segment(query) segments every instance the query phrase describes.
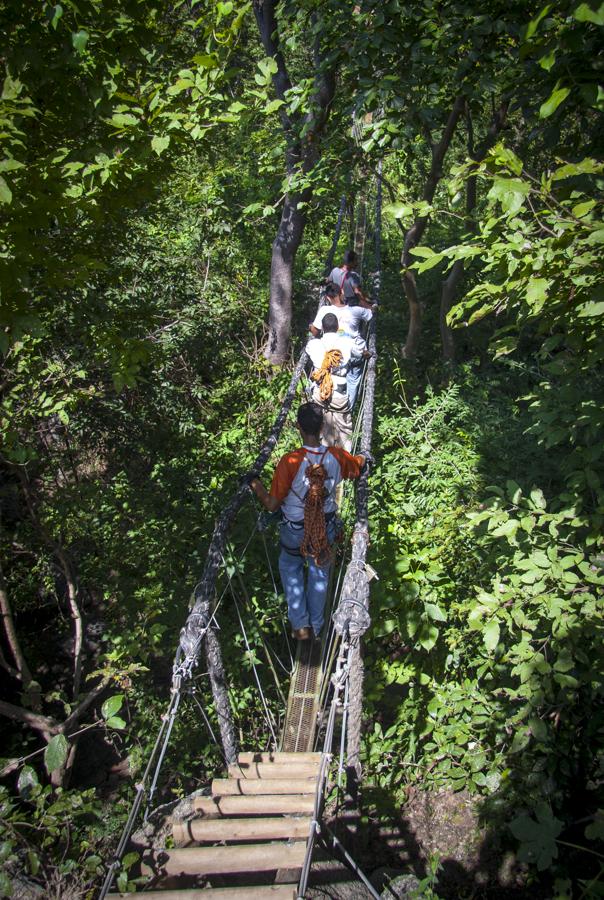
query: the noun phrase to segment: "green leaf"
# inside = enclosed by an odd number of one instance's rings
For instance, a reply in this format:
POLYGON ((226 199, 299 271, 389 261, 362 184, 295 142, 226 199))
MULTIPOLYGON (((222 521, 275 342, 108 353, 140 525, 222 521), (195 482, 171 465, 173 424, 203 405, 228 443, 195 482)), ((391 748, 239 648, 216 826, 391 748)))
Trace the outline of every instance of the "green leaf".
POLYGON ((9 75, 7 75, 3 83, 1 98, 3 100, 15 100, 20 94, 23 87, 22 83, 18 79, 14 79, 9 75))
POLYGON ((443 622, 447 621, 446 613, 442 611, 440 607, 436 604, 430 603, 425 603, 424 606, 425 611, 428 617, 434 621, 438 621, 443 622))
POLYGON ((590 302, 579 307, 578 316, 583 318, 588 317, 597 317, 604 314, 604 300, 599 302, 590 302))
POLYGON ((420 629, 417 639, 421 646, 427 651, 431 650, 435 645, 439 635, 439 631, 437 627, 427 622, 423 622, 420 629))
POLYGON ((79 31, 72 33, 72 44, 77 53, 81 53, 85 50, 87 43, 89 39, 89 35, 87 31, 83 30, 79 30, 79 31))
POLYGON ((115 695, 105 700, 101 708, 101 713, 104 719, 108 719, 115 715, 120 709, 123 703, 124 695, 115 695))
POLYGON ((116 113, 111 117, 110 123, 118 127, 122 128, 125 126, 138 124, 138 120, 137 117, 129 113, 116 113))
POLYGON ((9 204, 12 202, 12 192, 9 187, 5 179, 0 175, 0 203, 9 204))
POLYGON ((106 722, 107 727, 113 728, 118 730, 122 730, 127 727, 127 723, 121 718, 116 716, 111 716, 113 717, 108 718, 106 722))
POLYGON ((63 14, 63 8, 59 3, 49 8, 48 13, 50 24, 55 31, 57 27, 59 20, 63 14))
POLYGON ((576 217, 576 218, 580 218, 584 216, 593 209, 596 204, 596 201, 592 199, 593 200, 588 200, 575 205, 572 209, 572 215, 576 217))
POLYGON ((153 137, 151 142, 151 146, 154 152, 159 156, 169 146, 170 142, 170 135, 163 135, 161 136, 157 135, 153 137))
POLYGON ((531 278, 528 284, 526 295, 526 300, 533 307, 531 311, 534 315, 540 312, 543 305, 547 297, 547 292, 551 284, 551 280, 543 278, 531 278))
POLYGON ((192 61, 201 68, 208 69, 214 68, 218 65, 215 56, 206 54, 200 54, 193 56, 192 61))
POLYGON ((8 877, 4 872, 0 871, 0 896, 4 897, 9 898, 13 896, 13 887, 12 883, 8 877))
POLYGON ((591 232, 586 239, 586 243, 590 245, 593 244, 600 244, 604 243, 604 229, 601 228, 591 232))
POLYGON ((540 488, 533 486, 530 493, 530 499, 533 505, 538 509, 545 510, 547 505, 545 497, 542 490, 540 488))
POLYGON ((542 104, 539 111, 540 118, 546 118, 552 115, 569 94, 571 89, 568 87, 560 87, 554 89, 547 101, 542 104))
POLYGON ((523 204, 525 199, 530 192, 530 184, 522 179, 516 178, 495 177, 493 184, 488 194, 489 200, 499 200, 504 211, 511 215, 517 213, 523 204))
POLYGON ((528 727, 522 726, 516 731, 510 749, 510 753, 516 753, 521 751, 529 744, 531 735, 528 727))
POLYGON ((44 761, 46 769, 49 775, 63 766, 67 758, 69 747, 67 740, 63 734, 58 734, 53 737, 46 747, 44 754, 44 761))
POLYGON ((6 158, 0 161, 0 172, 11 171, 17 170, 25 167, 24 163, 21 162, 13 158, 6 158))
POLYGON ((490 653, 494 650, 499 642, 500 634, 500 627, 498 621, 493 619, 488 622, 483 633, 483 638, 486 648, 490 653))
POLYGON ((38 854, 32 850, 28 850, 27 854, 28 866, 30 874, 35 877, 38 873, 40 868, 40 860, 38 854))
POLYGON ((585 837, 591 840, 604 840, 604 810, 598 809, 594 816, 594 821, 585 828, 585 837))
POLYGON ((502 537, 513 538, 521 523, 518 520, 510 518, 492 531, 492 535, 495 537, 502 537))
POLYGON ((555 63, 556 59, 556 54, 555 50, 552 50, 543 56, 538 60, 540 66, 547 71, 550 71, 555 63))
POLYGON ((536 809, 537 821, 525 814, 519 816, 510 823, 511 832, 521 843, 519 857, 521 861, 535 863, 540 871, 547 869, 558 855, 556 839, 562 830, 564 824, 554 817, 548 805, 541 802, 536 809))
POLYGON ((585 174, 598 174, 604 170, 604 163, 588 157, 576 163, 569 163, 562 166, 555 170, 552 175, 552 180, 554 181, 585 174))
POLYGON ((524 41, 528 41, 532 38, 536 31, 540 22, 547 14, 552 7, 552 4, 546 4, 541 10, 528 24, 523 39, 524 41))
POLYGON ((411 217, 413 214, 413 209, 412 205, 399 202, 401 203, 394 203, 386 205, 383 210, 384 214, 392 216, 396 219, 411 217))
POLYGON ((528 720, 529 727, 533 736, 534 736, 537 741, 543 743, 547 740, 548 734, 548 730, 546 725, 540 718, 533 717, 528 720))
POLYGON ((38 779, 35 770, 30 766, 24 766, 19 775, 17 783, 17 789, 20 795, 26 800, 30 799, 32 794, 39 785, 38 779))
POLYGON ((604 4, 603 2, 597 10, 593 9, 588 3, 582 3, 574 10, 573 15, 576 20, 582 22, 589 22, 600 26, 604 25, 604 4))

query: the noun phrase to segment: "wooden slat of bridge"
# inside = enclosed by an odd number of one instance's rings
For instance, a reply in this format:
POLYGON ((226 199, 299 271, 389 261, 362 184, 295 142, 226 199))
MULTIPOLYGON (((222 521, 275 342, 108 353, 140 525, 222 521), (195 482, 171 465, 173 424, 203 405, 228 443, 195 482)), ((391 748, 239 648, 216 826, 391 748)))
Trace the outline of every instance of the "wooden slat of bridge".
MULTIPOLYGON (((142 871, 152 879, 152 891, 144 891, 144 896, 156 900, 258 900, 262 899, 291 900, 296 896, 297 881, 303 864, 314 804, 316 783, 321 757, 320 753, 274 753, 242 753, 226 779, 213 779, 211 796, 194 798, 194 816, 190 821, 173 821, 174 848, 150 849, 143 853, 142 871), (248 877, 250 884, 241 884, 248 877)), ((132 897, 132 894, 113 893, 110 897, 132 897)))

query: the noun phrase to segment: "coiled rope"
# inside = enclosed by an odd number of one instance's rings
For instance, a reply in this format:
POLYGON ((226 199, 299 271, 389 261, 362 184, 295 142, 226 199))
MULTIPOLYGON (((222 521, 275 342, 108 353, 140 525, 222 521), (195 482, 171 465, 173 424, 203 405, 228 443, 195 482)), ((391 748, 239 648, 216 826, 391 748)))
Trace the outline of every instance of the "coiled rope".
POLYGON ((320 367, 311 373, 311 379, 319 384, 319 394, 321 402, 330 402, 334 388, 332 375, 332 371, 340 366, 343 360, 343 355, 341 351, 337 349, 333 349, 326 352, 322 363, 320 367))
POLYGON ((324 511, 326 470, 322 463, 308 466, 306 474, 310 485, 305 499, 304 514, 304 536, 300 551, 301 555, 313 558, 317 566, 324 566, 329 560, 331 548, 327 535, 324 511))

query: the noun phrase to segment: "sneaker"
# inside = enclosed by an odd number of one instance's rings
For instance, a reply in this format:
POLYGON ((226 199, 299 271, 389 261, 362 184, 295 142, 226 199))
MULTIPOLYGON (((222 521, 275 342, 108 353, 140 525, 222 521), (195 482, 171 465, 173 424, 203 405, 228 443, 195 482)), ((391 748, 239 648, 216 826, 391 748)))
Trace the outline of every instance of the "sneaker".
POLYGON ((295 639, 303 641, 311 639, 311 632, 310 627, 306 626, 301 628, 292 630, 292 635, 295 639))

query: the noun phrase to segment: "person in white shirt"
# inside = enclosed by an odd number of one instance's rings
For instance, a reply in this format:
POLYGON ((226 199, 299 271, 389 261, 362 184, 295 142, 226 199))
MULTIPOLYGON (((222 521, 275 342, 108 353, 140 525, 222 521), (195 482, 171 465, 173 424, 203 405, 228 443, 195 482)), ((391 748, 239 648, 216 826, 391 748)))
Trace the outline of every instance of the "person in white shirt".
POLYGON ((312 380, 316 382, 313 388, 312 400, 321 406, 324 413, 322 435, 324 441, 329 445, 342 447, 350 452, 352 433, 352 420, 347 389, 347 371, 351 360, 359 360, 362 356, 353 338, 338 333, 338 320, 334 312, 327 312, 322 319, 323 337, 309 340, 306 349, 313 365, 312 380))
MULTIPOLYGON (((344 301, 341 291, 334 283, 329 283, 325 290, 326 297, 331 305, 320 307, 314 321, 310 324, 309 329, 314 336, 318 337, 323 329, 323 320, 325 316, 331 313, 335 314, 338 320, 338 333, 353 339, 359 355, 365 355, 366 343, 361 333, 360 328, 371 320, 378 304, 372 304, 371 308, 366 308, 362 306, 350 306, 344 301)), ((362 365, 360 364, 350 366, 347 375, 347 390, 349 406, 352 411, 355 403, 362 374, 362 365)))

